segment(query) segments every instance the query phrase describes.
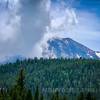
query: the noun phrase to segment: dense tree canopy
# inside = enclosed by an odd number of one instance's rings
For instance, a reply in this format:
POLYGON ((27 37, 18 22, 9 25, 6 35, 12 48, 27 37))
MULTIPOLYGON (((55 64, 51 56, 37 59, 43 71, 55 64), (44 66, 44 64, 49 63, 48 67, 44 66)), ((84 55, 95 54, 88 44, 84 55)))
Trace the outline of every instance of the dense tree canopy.
POLYGON ((91 94, 95 95, 97 98, 99 100, 98 98, 100 98, 98 95, 100 92, 100 62, 99 60, 95 60, 89 59, 90 60, 80 59, 42 59, 44 58, 39 59, 35 58, 36 59, 29 59, 22 61, 17 60, 16 63, 10 63, 2 65, 0 65, 0 84, 1 90, 0 95, 0 100, 1 100, 2 96, 4 97, 8 97, 9 99, 7 100, 27 100, 27 99, 30 95, 30 100, 35 99, 35 98, 39 100, 40 98, 43 100, 45 96, 47 99, 49 95, 53 93, 53 95, 48 98, 50 98, 58 98, 57 100, 60 98, 61 100, 61 98, 65 100, 71 98, 77 98, 74 100, 85 100, 83 99, 90 100, 95 100, 95 97, 92 97, 91 94), (3 88, 9 90, 10 92, 10 97, 6 91, 3 91, 3 88), (39 87, 39 89, 35 87, 38 85, 39 87), (19 73, 19 75, 16 79, 16 77, 18 74, 19 73))

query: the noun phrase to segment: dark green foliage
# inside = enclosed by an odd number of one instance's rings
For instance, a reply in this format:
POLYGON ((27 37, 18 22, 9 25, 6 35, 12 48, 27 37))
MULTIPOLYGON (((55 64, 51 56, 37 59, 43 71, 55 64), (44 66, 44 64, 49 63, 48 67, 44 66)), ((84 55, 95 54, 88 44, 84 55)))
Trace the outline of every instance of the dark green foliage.
POLYGON ((51 100, 61 100, 61 98, 58 91, 57 92, 53 94, 51 100))
POLYGON ((96 100, 96 99, 93 95, 92 93, 91 95, 90 91, 88 94, 87 92, 86 100, 96 100))
POLYGON ((21 92, 24 88, 24 84, 25 86, 24 82, 24 78, 25 78, 24 74, 24 70, 22 68, 19 74, 18 81, 17 79, 17 84, 21 90, 21 92))
POLYGON ((78 97, 78 100, 85 100, 84 94, 85 93, 81 92, 78 97))
MULTIPOLYGON (((30 95, 30 99, 32 99, 34 98, 35 100, 44 99, 45 100, 45 94, 47 93, 43 93, 43 98, 41 96, 41 90, 51 88, 49 89, 63 88, 66 93, 67 91, 68 96, 68 98, 70 93, 71 94, 75 96, 82 91, 83 91, 83 93, 87 92, 89 89, 92 94, 92 92, 95 93, 95 96, 100 94, 98 92, 100 89, 100 62, 99 60, 95 60, 75 59, 42 59, 44 58, 39 59, 35 58, 34 60, 32 59, 30 59, 22 61, 17 61, 17 62, 13 64, 9 63, 9 64, 0 65, 0 87, 9 88, 9 93, 0 94, 0 100, 4 100, 4 98, 8 97, 8 100, 27 100, 28 96, 29 95, 30 95), (17 79, 17 83, 16 81, 16 77, 20 69, 22 69, 21 70, 17 79), (31 89, 32 93, 32 96, 31 93, 26 89, 31 89), (36 88, 37 83, 39 85, 39 89, 36 88), (71 91, 70 87, 74 89, 71 91), (96 94, 95 92, 96 89, 96 94)), ((56 97, 59 100, 59 98, 64 100, 68 99, 68 100, 70 99, 62 96, 62 91, 59 91, 59 92, 58 96, 57 93, 52 95, 54 96, 50 99, 55 100, 56 97)), ((90 94, 84 94, 85 97, 84 98, 88 100, 95 100, 95 98, 90 96, 88 95, 90 94)), ((82 95, 81 93, 78 97, 78 100, 84 100, 82 95)))
POLYGON ((42 93, 40 96, 40 100, 44 100, 44 97, 42 93))
POLYGON ((53 100, 60 100, 59 92, 57 91, 55 94, 55 99, 53 100))
POLYGON ((28 90, 25 100, 33 100, 33 96, 32 95, 31 90, 28 90))
POLYGON ((16 91, 12 91, 11 98, 13 100, 17 100, 17 95, 16 91))
POLYGON ((31 90, 27 90, 25 86, 25 82, 24 82, 25 81, 24 70, 22 68, 20 71, 16 84, 10 89, 9 92, 8 91, 6 92, 6 96, 4 94, 5 93, 5 90, 4 91, 3 90, 1 90, 2 98, 0 98, 0 100, 33 100, 33 96, 32 96, 31 90), (3 99, 2 99, 3 98, 3 99))
POLYGON ((37 85, 34 97, 34 100, 39 100, 39 90, 37 85))
POLYGON ((66 95, 65 94, 62 98, 62 100, 68 100, 66 95))
POLYGON ((2 88, 0 91, 0 100, 5 100, 5 94, 2 88))
POLYGON ((17 80, 16 85, 12 88, 10 93, 12 100, 25 100, 27 93, 26 95, 27 91, 25 87, 24 78, 25 78, 23 69, 21 69, 17 80))

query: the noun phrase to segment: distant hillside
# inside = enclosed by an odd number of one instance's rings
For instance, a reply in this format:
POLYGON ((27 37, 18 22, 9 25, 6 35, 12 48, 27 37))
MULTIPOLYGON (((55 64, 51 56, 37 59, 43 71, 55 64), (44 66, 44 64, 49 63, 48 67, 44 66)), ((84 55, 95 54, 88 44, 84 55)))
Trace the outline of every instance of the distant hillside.
POLYGON ((0 59, 0 64, 13 63, 14 63, 18 60, 22 61, 23 60, 26 58, 20 55, 15 55, 13 56, 8 56, 1 58, 0 59))

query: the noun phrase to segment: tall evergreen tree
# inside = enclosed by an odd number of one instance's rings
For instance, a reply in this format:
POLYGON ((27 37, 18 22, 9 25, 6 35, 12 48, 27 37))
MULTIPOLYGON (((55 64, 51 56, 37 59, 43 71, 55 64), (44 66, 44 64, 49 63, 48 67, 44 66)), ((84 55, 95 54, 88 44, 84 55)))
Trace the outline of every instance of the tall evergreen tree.
POLYGON ((53 93, 51 96, 51 100, 55 100, 55 95, 53 93))
POLYGON ((4 96, 3 89, 1 87, 0 94, 0 100, 4 100, 4 96))
POLYGON ((16 91, 13 91, 11 96, 11 100, 17 100, 17 95, 16 91))
POLYGON ((37 85, 36 90, 34 96, 34 100, 39 100, 39 89, 37 85))
POLYGON ((21 89, 22 91, 24 88, 24 84, 25 86, 24 80, 25 78, 24 74, 24 70, 22 68, 19 74, 18 81, 17 79, 17 84, 21 89))
POLYGON ((55 94, 55 100, 60 100, 59 92, 57 91, 55 94))
POLYGON ((24 78, 25 80, 24 71, 25 70, 21 69, 19 75, 18 74, 18 79, 16 84, 11 90, 11 96, 12 100, 25 100, 26 95, 27 91, 25 87, 24 78))
POLYGON ((58 90, 57 92, 53 94, 51 100, 60 100, 60 96, 58 90))
POLYGON ((87 92, 86 100, 96 100, 96 99, 93 95, 92 93, 91 95, 90 91, 88 94, 87 92))
POLYGON ((33 96, 32 95, 31 90, 28 90, 25 100, 33 100, 33 96))
POLYGON ((40 100, 44 100, 44 97, 42 93, 40 96, 40 100))
POLYGON ((62 100, 68 100, 66 95, 65 94, 62 98, 62 100))
POLYGON ((78 97, 77 100, 84 100, 84 96, 83 92, 81 92, 78 97))

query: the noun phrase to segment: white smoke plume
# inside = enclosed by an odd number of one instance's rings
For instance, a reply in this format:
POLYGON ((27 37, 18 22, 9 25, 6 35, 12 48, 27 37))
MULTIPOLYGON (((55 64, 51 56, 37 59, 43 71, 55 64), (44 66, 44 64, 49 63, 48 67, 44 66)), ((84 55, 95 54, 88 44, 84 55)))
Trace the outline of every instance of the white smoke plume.
POLYGON ((47 41, 52 38, 54 37, 58 37, 62 38, 67 36, 68 35, 64 32, 70 32, 68 31, 72 30, 74 25, 78 24, 78 20, 74 9, 73 8, 65 7, 64 5, 64 1, 63 4, 61 3, 62 4, 57 7, 56 6, 52 7, 52 3, 49 3, 49 12, 50 22, 49 26, 46 27, 46 31, 42 39, 34 46, 33 50, 33 54, 30 54, 36 56, 38 55, 38 57, 42 57, 43 56, 42 53, 44 49, 48 48, 48 46, 47 41), (35 54, 36 50, 38 53, 35 54))
POLYGON ((96 15, 97 14, 93 13, 90 12, 77 9, 74 8, 73 5, 76 0, 68 0, 65 2, 67 0, 55 0, 56 2, 53 0, 0 0, 0 58, 3 57, 10 55, 22 55, 26 57, 36 57, 34 56, 40 57, 42 56, 42 52, 44 47, 48 48, 47 40, 53 37, 68 37, 72 38, 77 41, 91 48, 94 48, 95 46, 99 48, 96 41, 99 41, 100 39, 99 31, 100 27, 100 21, 96 15), (92 45, 90 44, 94 44, 94 46, 92 45))
POLYGON ((14 38, 16 35, 18 28, 19 30, 20 24, 20 19, 21 19, 19 15, 17 14, 19 10, 20 6, 20 4, 18 0, 0 0, 0 41, 4 42, 10 39, 14 39, 14 38))
MULTIPOLYGON (((100 33, 100 23, 99 25, 100 21, 98 17, 97 17, 95 13, 84 10, 75 9, 72 4, 76 2, 76 0, 68 0, 68 2, 64 2, 64 0, 57 0, 60 1, 56 4, 51 2, 49 6, 49 12, 50 22, 49 26, 46 26, 46 31, 43 37, 35 46, 33 52, 34 50, 39 52, 37 57, 41 57, 42 55, 43 50, 48 48, 48 44, 47 43, 48 39, 50 39, 54 37, 58 37, 62 38, 67 37, 71 38, 79 42, 92 49, 97 46, 98 49, 97 42, 95 41, 99 41, 100 36, 99 31, 100 33), (94 44, 96 45, 93 45, 94 44)), ((36 57, 35 53, 32 54, 35 55, 36 57)))
POLYGON ((34 45, 40 40, 44 33, 46 29, 46 25, 47 27, 49 24, 49 7, 50 1, 48 0, 0 0, 0 58, 11 55, 22 55, 26 57, 28 57, 30 53, 31 52, 34 45))

